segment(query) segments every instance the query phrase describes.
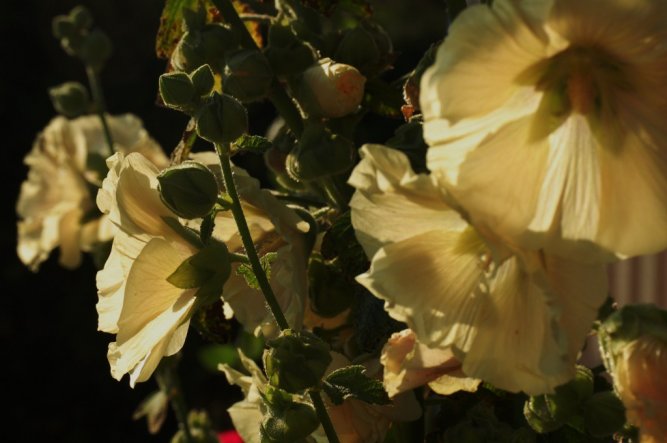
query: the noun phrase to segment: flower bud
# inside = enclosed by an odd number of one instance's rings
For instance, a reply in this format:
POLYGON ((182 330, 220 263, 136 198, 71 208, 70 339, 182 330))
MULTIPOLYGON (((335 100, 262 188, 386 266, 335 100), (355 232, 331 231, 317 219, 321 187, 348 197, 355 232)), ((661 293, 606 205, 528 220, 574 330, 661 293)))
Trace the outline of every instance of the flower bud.
POLYGON ((173 53, 171 62, 176 69, 190 73, 199 67, 208 63, 215 73, 221 73, 224 67, 224 53, 238 47, 238 41, 232 30, 221 24, 208 24, 200 31, 192 30, 185 33, 177 45, 173 53))
POLYGON ((183 218, 190 219, 202 217, 209 213, 217 201, 218 187, 215 177, 207 167, 199 163, 191 161, 187 161, 164 170, 157 177, 159 183, 158 187, 162 201, 176 214, 183 218))
POLYGON ((544 395, 538 395, 540 396, 531 397, 524 403, 524 416, 532 429, 539 433, 546 433, 551 432, 563 426, 564 424, 553 417, 547 403, 544 395))
POLYGON ((193 72, 190 76, 195 93, 200 97, 209 95, 213 89, 215 81, 214 79, 214 75, 209 65, 202 65, 193 72))
POLYGON ((326 261, 320 255, 315 255, 310 259, 308 269, 309 291, 310 306, 317 315, 327 318, 332 318, 349 308, 354 300, 354 293, 346 279, 342 271, 338 266, 326 261))
POLYGON ((195 90, 193 82, 187 74, 180 72, 171 72, 173 73, 162 74, 159 79, 159 92, 163 102, 168 106, 173 108, 180 109, 186 108, 191 105, 195 96, 195 90))
POLYGON ((270 91, 273 79, 273 75, 270 64, 262 53, 257 50, 241 50, 228 57, 224 71, 223 82, 223 91, 235 97, 245 103, 262 99, 267 96, 270 91))
POLYGON ((264 420, 261 426, 262 441, 286 443, 298 441, 307 437, 319 427, 319 421, 313 407, 307 404, 292 402, 279 416, 275 415, 268 415, 264 420))
POLYGON ((100 70, 111 55, 112 51, 112 43, 105 33, 96 29, 91 32, 84 37, 80 48, 79 55, 83 62, 88 66, 97 71, 100 70))
POLYGON ((286 162, 287 173, 296 181, 310 181, 344 172, 351 168, 354 164, 355 149, 353 143, 347 139, 331 132, 322 125, 307 125, 299 142, 288 155, 286 162))
POLYGON ((88 110, 90 105, 88 92, 82 84, 75 82, 68 82, 49 89, 49 93, 53 106, 57 112, 69 118, 74 118, 83 114, 88 110))
POLYGON ((276 75, 282 76, 294 75, 302 72, 316 61, 316 54, 313 48, 298 38, 292 31, 290 27, 278 24, 275 24, 270 27, 268 35, 268 44, 265 50, 265 54, 273 69, 276 75))
POLYGON ((316 64, 306 70, 303 75, 303 80, 298 95, 301 103, 308 114, 319 117, 338 118, 354 112, 361 104, 364 94, 365 77, 353 66, 335 62, 330 59, 322 59, 316 64))
POLYGON ((593 394, 585 403, 583 411, 585 427, 588 433, 599 438, 610 436, 621 429, 625 423, 625 409, 620 399, 612 391, 604 391, 593 394))
POLYGON ((354 66, 363 72, 367 72, 369 69, 378 64, 381 54, 379 49, 370 32, 359 26, 347 31, 339 44, 334 56, 337 61, 354 66))
POLYGON ((93 18, 91 12, 84 6, 80 5, 73 8, 69 14, 69 17, 76 28, 80 30, 87 30, 92 26, 93 22, 93 18))
POLYGON ((298 332, 288 329, 281 332, 281 336, 267 343, 270 349, 264 352, 264 363, 269 382, 273 385, 291 393, 296 393, 318 385, 332 359, 328 344, 310 332, 304 331, 298 332))
POLYGON ((230 143, 237 139, 247 131, 248 123, 246 110, 240 102, 233 97, 225 94, 221 94, 214 93, 201 108, 196 118, 196 131, 199 136, 212 143, 218 143, 223 144, 230 143))

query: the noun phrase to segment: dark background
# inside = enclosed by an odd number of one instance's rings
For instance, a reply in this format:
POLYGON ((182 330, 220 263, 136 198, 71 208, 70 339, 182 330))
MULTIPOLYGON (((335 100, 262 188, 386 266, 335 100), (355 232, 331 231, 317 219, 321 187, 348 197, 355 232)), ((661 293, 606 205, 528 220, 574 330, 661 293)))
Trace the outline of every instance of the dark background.
MULTIPOLYGON (((112 336, 97 332, 95 267, 88 256, 79 270, 69 271, 58 266, 56 252, 35 275, 22 265, 16 256, 16 225, 15 204, 20 185, 28 172, 21 160, 31 147, 35 136, 55 116, 46 89, 71 79, 87 84, 81 63, 64 53, 51 34, 51 18, 66 13, 77 4, 86 4, 93 13, 97 25, 108 33, 115 46, 113 55, 101 77, 110 113, 131 112, 141 117, 148 131, 169 153, 178 142, 187 119, 181 114, 155 106, 158 76, 164 71, 165 61, 155 59, 154 41, 164 0, 87 0, 83 1, 5 0, 0 8, 0 142, 2 191, 0 295, 0 385, 5 412, 0 421, 0 441, 99 442, 167 442, 177 428, 171 412, 163 431, 155 437, 149 436, 144 422, 131 420, 132 412, 143 398, 157 387, 152 380, 130 389, 126 379, 119 383, 110 377, 106 355, 107 345, 112 336)), ((389 1, 384 3, 384 16, 400 17, 385 23, 401 55, 397 61, 394 76, 408 72, 428 46, 444 33, 444 5, 442 1, 389 1)), ((186 396, 191 406, 211 408, 218 428, 230 426, 223 409, 237 398, 238 390, 227 387, 223 376, 203 371, 187 346, 183 366, 186 396)), ((259 105, 250 111, 256 133, 273 118, 269 107, 259 105)), ((200 340, 195 334, 189 334, 189 343, 200 340)))

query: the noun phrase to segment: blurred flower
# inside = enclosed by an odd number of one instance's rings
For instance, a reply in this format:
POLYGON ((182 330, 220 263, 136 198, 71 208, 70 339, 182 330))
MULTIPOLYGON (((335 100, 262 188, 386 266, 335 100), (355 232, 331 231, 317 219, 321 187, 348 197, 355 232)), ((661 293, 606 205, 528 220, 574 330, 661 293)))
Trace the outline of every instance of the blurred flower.
MULTIPOLYGON (((110 240, 113 236, 114 228, 96 211, 92 194, 105 174, 104 160, 108 151, 101 124, 97 116, 88 116, 70 120, 60 117, 53 119, 36 140, 31 151, 24 159, 29 169, 28 178, 22 185, 17 204, 17 212, 19 216, 17 253, 21 261, 35 271, 56 247, 60 248, 60 264, 67 268, 75 268, 80 264, 82 251, 88 252, 95 244, 110 240)), ((167 159, 160 147, 145 131, 140 120, 131 114, 107 117, 115 145, 114 149, 122 153, 140 152, 160 167, 165 166, 167 159)))
POLYGON ((657 252, 667 247, 667 138, 664 121, 667 116, 666 3, 646 0, 558 0, 497 0, 490 6, 473 6, 460 13, 438 51, 435 63, 422 77, 420 102, 424 117, 424 136, 429 145, 428 168, 435 173, 477 226, 494 231, 510 243, 592 261, 657 252))
POLYGON ((377 145, 365 145, 361 151, 363 159, 353 172, 349 183, 357 189, 352 199, 352 222, 359 241, 372 261, 368 272, 357 277, 358 281, 385 302, 385 308, 394 319, 407 323, 421 345, 453 355, 460 363, 465 376, 488 381, 499 388, 514 392, 521 391, 531 394, 550 392, 573 376, 577 355, 606 295, 606 274, 603 266, 582 265, 540 252, 526 252, 487 240, 448 206, 434 176, 414 174, 406 156, 401 152, 377 145))
MULTIPOLYGON (((117 154, 109 159, 109 173, 97 198, 99 208, 119 230, 114 240, 111 252, 103 270, 97 273, 99 330, 116 334, 116 341, 110 344, 108 355, 112 374, 117 380, 129 372, 131 385, 148 379, 163 356, 173 355, 183 347, 196 298, 197 289, 180 289, 168 282, 167 278, 187 259, 197 252, 197 248, 183 238, 163 218, 179 219, 162 202, 158 189, 158 169, 144 157, 138 154, 128 155, 117 154)), ((271 284, 286 315, 298 327, 306 294, 305 250, 301 238, 308 225, 269 193, 259 188, 259 183, 240 170, 235 170, 240 197, 249 202, 244 207, 253 238, 262 252, 279 251, 272 267, 271 284)), ((224 286, 225 315, 233 316, 250 331, 264 331, 269 337, 276 329, 261 292, 249 287, 243 277, 232 273, 224 286)), ((224 243, 230 251, 241 251, 242 243, 231 214, 224 211, 218 215, 213 236, 224 243)), ((214 156, 200 153, 194 159, 206 163, 214 156)))
POLYGON ((599 330, 601 350, 605 359, 605 365, 613 377, 614 386, 626 408, 626 418, 630 423, 640 427, 641 443, 656 443, 665 441, 667 437, 667 382, 664 377, 667 372, 667 312, 652 305, 629 305, 616 312, 603 322, 599 330))

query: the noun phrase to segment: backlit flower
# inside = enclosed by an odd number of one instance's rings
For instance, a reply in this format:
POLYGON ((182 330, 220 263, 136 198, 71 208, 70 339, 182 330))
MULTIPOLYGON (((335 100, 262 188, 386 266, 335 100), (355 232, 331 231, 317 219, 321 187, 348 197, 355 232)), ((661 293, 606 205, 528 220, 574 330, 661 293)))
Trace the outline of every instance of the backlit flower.
MULTIPOLYGON (((70 120, 60 117, 54 118, 38 136, 31 151, 24 160, 29 169, 28 178, 22 185, 17 205, 17 212, 19 216, 17 253, 21 261, 33 270, 37 270, 40 264, 47 259, 51 251, 56 248, 60 249, 59 263, 66 268, 75 268, 80 264, 82 251, 89 251, 96 243, 110 240, 113 235, 113 228, 96 210, 91 191, 99 185, 104 175, 104 159, 108 151, 101 124, 97 116, 88 116, 70 120)), ((160 166, 166 165, 167 159, 159 146, 145 131, 140 120, 134 116, 128 114, 119 116, 107 116, 116 150, 123 153, 140 152, 160 166)))
POLYGON ((650 0, 496 0, 492 6, 479 5, 468 8, 454 22, 431 67, 422 78, 420 102, 424 117, 424 136, 430 146, 427 163, 476 225, 493 231, 511 243, 594 261, 655 252, 667 248, 667 131, 664 121, 667 117, 667 3, 650 0))
MULTIPOLYGON (((184 343, 195 304, 197 289, 180 289, 166 280, 184 261, 196 253, 197 249, 165 222, 164 217, 179 219, 161 200, 158 189, 158 169, 140 154, 131 154, 126 157, 117 154, 108 160, 109 172, 97 197, 98 206, 118 228, 111 252, 103 270, 97 273, 99 330, 116 334, 116 341, 110 344, 108 356, 114 378, 119 379, 129 372, 131 385, 148 379, 163 356, 169 356, 179 351, 184 343)), ((305 281, 305 258, 300 236, 305 229, 299 217, 260 187, 256 180, 237 170, 237 183, 241 197, 252 202, 243 204, 253 238, 268 251, 278 251, 270 282, 289 321, 302 316, 305 281), (300 263, 304 270, 296 269, 300 263), (304 282, 297 281, 299 275, 304 282)), ((242 277, 232 272, 223 289, 223 299, 239 321, 250 331, 276 329, 260 292, 249 288, 242 277)), ((241 248, 237 229, 230 214, 222 213, 216 219, 215 239, 225 242, 231 252, 241 248)), ((211 157, 205 154, 195 158, 205 162, 211 157)))
POLYGON ((487 381, 502 389, 536 394, 548 392, 573 377, 575 360, 606 293, 606 274, 603 266, 582 265, 540 252, 526 252, 499 247, 491 251, 482 236, 447 205, 437 182, 432 176, 414 174, 405 154, 381 146, 367 145, 361 149, 363 159, 353 172, 349 183, 358 189, 351 201, 353 226, 361 244, 372 261, 368 272, 357 277, 358 281, 385 302, 385 308, 392 317, 407 324, 422 345, 453 355, 461 364, 461 369, 466 376, 487 381), (492 258, 496 251, 504 251, 504 255, 492 258))

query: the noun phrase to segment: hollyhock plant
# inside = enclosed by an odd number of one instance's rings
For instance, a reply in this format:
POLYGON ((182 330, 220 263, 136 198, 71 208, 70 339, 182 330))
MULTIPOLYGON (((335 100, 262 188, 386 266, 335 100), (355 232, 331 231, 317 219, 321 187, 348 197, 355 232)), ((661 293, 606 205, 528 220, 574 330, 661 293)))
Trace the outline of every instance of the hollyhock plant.
MULTIPOLYGON (((37 270, 41 264, 56 247, 60 249, 59 263, 66 268, 75 268, 80 264, 82 251, 87 253, 97 243, 111 240, 114 230, 111 224, 95 210, 94 189, 99 186, 104 175, 104 159, 108 154, 101 123, 96 116, 87 116, 71 120, 61 117, 54 118, 38 136, 31 151, 25 158, 25 163, 30 168, 27 180, 23 183, 17 204, 18 221, 18 255, 22 262, 33 270, 37 270)), ((166 166, 167 158, 160 147, 143 128, 141 120, 130 114, 107 117, 115 143, 114 149, 122 153, 140 152, 160 168, 166 166)))
POLYGON ((368 272, 357 277, 358 281, 385 302, 385 308, 393 318, 406 323, 423 345, 451 353, 461 364, 461 369, 466 376, 486 381, 504 390, 534 394, 549 392, 573 376, 577 356, 607 291, 605 268, 600 265, 583 265, 540 252, 534 253, 494 246, 495 251, 505 251, 504 255, 496 257, 481 235, 447 204, 441 189, 433 176, 413 173, 407 157, 402 153, 379 145, 366 145, 361 149, 362 160, 352 173, 349 183, 357 189, 351 201, 353 225, 361 244, 372 261, 368 272), (402 220, 401 224, 385 223, 386 220, 402 220))
POLYGON ((422 77, 420 103, 424 119, 424 137, 430 146, 426 163, 477 226, 494 231, 509 243, 595 261, 652 253, 667 248, 667 148, 664 122, 667 111, 667 52, 665 48, 667 5, 660 1, 637 0, 589 1, 561 0, 497 0, 490 6, 478 5, 465 9, 452 25, 434 63, 422 77))

